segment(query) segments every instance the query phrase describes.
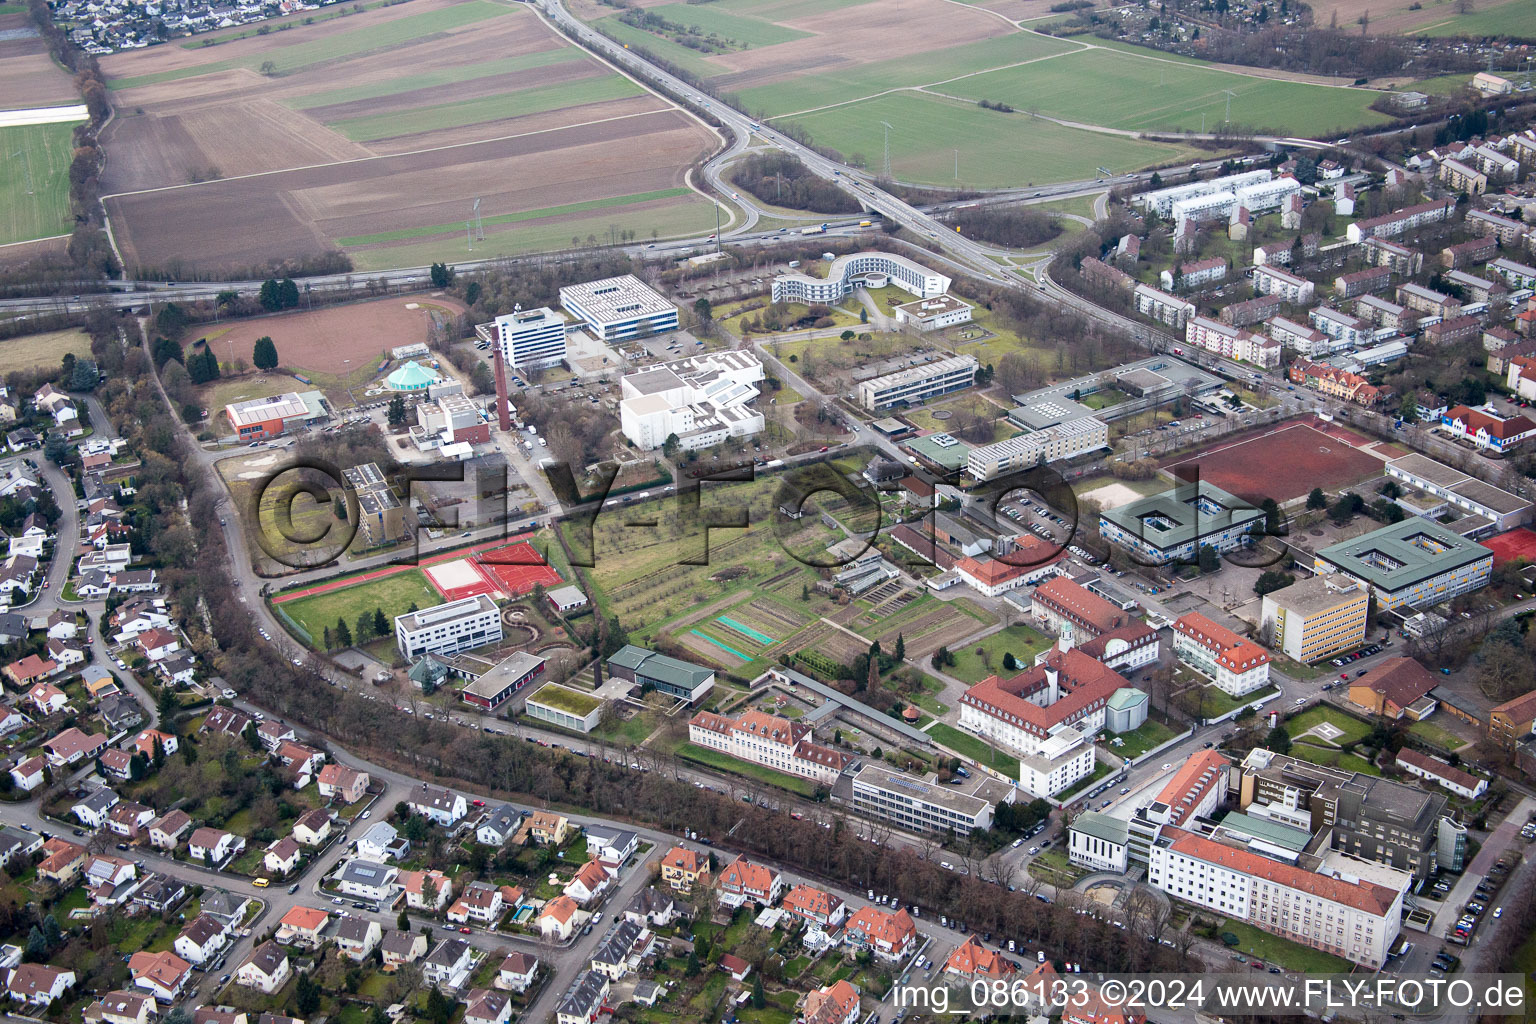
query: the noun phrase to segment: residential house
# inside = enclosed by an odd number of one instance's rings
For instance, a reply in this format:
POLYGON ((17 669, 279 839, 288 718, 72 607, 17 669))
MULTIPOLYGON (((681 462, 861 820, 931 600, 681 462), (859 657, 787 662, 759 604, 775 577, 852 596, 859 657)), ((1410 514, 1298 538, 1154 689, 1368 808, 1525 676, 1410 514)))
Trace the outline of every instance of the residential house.
POLYGON ((45 717, 62 711, 68 706, 68 698, 64 691, 50 683, 40 682, 31 687, 27 692, 24 699, 34 708, 39 715, 45 717))
POLYGON ((590 962, 591 969, 604 974, 612 981, 619 981, 633 972, 651 953, 655 944, 654 935, 647 926, 627 919, 621 919, 608 932, 593 953, 590 962))
POLYGON ((341 892, 352 897, 382 903, 390 902, 398 888, 397 881, 399 870, 392 866, 354 858, 345 862, 342 867, 334 876, 341 892))
POLYGON ((495 983, 500 988, 519 993, 524 992, 532 983, 539 967, 539 962, 536 957, 522 952, 513 952, 505 958, 502 963, 495 983))
POLYGON ((132 777, 133 755, 124 750, 113 748, 107 748, 97 759, 103 773, 125 781, 132 777))
POLYGON ((245 839, 220 829, 205 826, 194 830, 189 839, 189 854, 192 859, 215 866, 221 865, 241 852, 245 847, 245 839))
POLYGON ((82 881, 93 904, 99 907, 115 906, 125 902, 137 887, 136 868, 133 862, 119 857, 98 854, 88 858, 84 867, 82 881))
POLYGON ((330 763, 321 768, 317 781, 318 791, 322 797, 350 805, 364 798, 371 780, 368 774, 340 764, 330 763))
POLYGON ((74 971, 38 963, 24 963, 12 969, 7 980, 7 994, 12 1001, 20 1002, 36 1007, 45 1007, 62 997, 77 982, 74 971))
POLYGON ((1016 974, 1015 966, 998 952, 988 949, 982 945, 975 935, 970 935, 961 945, 957 946, 945 963, 944 972, 958 977, 968 982, 983 981, 1008 981, 1016 974))
POLYGON ((568 896, 562 895, 547 901, 536 920, 541 933, 546 938, 552 937, 562 942, 570 939, 575 926, 579 908, 575 900, 568 896))
POLYGON ((107 821, 107 828, 116 834, 136 841, 155 818, 153 808, 130 801, 120 802, 109 811, 107 821))
POLYGON ((170 1003, 179 999, 192 976, 192 964, 169 950, 156 953, 140 951, 132 954, 129 960, 129 969, 135 986, 145 990, 161 1003, 170 1003))
POLYGON ((719 882, 719 902, 726 906, 735 907, 751 901, 767 906, 776 904, 784 890, 784 880, 778 872, 764 866, 752 863, 740 855, 732 864, 722 871, 719 882))
POLYGON ((638 835, 631 831, 596 825, 585 828, 588 855, 596 857, 606 865, 616 868, 628 861, 638 848, 638 835))
POLYGON ((51 677, 59 672, 59 665, 51 660, 42 658, 35 654, 30 654, 7 665, 1 671, 12 685, 19 689, 25 690, 38 681, 51 677))
POLYGON ((397 880, 405 892, 407 908, 439 912, 450 901, 454 892, 451 879, 440 871, 434 869, 425 871, 401 871, 397 880))
POLYGON ((800 1018, 804 1024, 855 1024, 860 1015, 860 994, 858 989, 844 978, 832 984, 807 992, 800 1002, 800 1018))
POLYGON ((184 928, 173 944, 174 951, 187 962, 201 966, 215 958, 228 942, 229 930, 224 923, 208 914, 200 914, 184 928))
POLYGON ((264 854, 263 867, 270 874, 282 877, 296 871, 301 861, 302 848, 292 837, 281 837, 269 845, 264 854))
POLYGON ((471 989, 466 994, 464 1000, 466 1008, 462 1024, 507 1024, 511 1017, 512 1007, 510 998, 503 992, 487 989, 471 989))
POLYGON ((293 838, 304 845, 312 847, 319 847, 329 838, 332 828, 331 812, 324 808, 313 808, 296 819, 293 828, 293 838))
POLYGON ((149 824, 149 839, 152 846, 158 849, 169 851, 174 850, 190 832, 192 820, 185 812, 178 809, 167 813, 149 824))
POLYGON ((86 662, 86 653, 80 644, 76 642, 49 638, 45 644, 45 650, 47 654, 47 659, 53 661, 61 671, 66 672, 86 662))
MULTIPOLYGON (((132 902, 155 914, 164 914, 181 903, 186 897, 186 885, 178 879, 148 871, 132 898, 132 902)), ((209 898, 205 898, 204 904, 205 912, 209 898)))
POLYGON ((170 629, 156 628, 145 632, 136 637, 133 642, 150 662, 157 662, 181 649, 180 641, 170 629))
POLYGON ((71 808, 71 813, 83 825, 92 829, 104 828, 109 810, 118 803, 120 798, 110 789, 103 787, 91 791, 88 795, 77 802, 71 808))
POLYGON ((284 945, 318 948, 323 941, 323 933, 329 921, 330 916, 326 910, 299 905, 290 908, 279 921, 274 940, 284 945))
POLYGON ((783 907, 792 914, 817 925, 826 930, 836 928, 846 917, 846 906, 840 898, 834 894, 802 883, 790 889, 784 897, 783 907))
POLYGON ((735 955, 727 953, 721 956, 718 962, 719 968, 729 974, 734 981, 743 982, 750 973, 752 968, 750 963, 735 955))
POLYGON ((220 705, 216 705, 207 712, 199 732, 236 736, 241 736, 254 721, 242 711, 220 705))
POLYGON ((565 842, 573 827, 565 816, 553 812, 543 811, 536 811, 527 820, 528 835, 536 842, 558 846, 565 842))
POLYGON ((878 958, 897 962, 905 958, 917 942, 917 931, 906 909, 889 912, 874 906, 864 906, 849 918, 845 931, 845 942, 850 948, 870 950, 878 958))
POLYGON ((665 927, 679 916, 678 903, 671 893, 649 885, 634 895, 624 912, 625 918, 656 927, 665 927))
POLYGON ((45 841, 42 847, 42 857, 37 866, 37 877, 54 883, 61 889, 72 885, 81 876, 87 855, 86 848, 55 836, 45 841))
POLYGON ((140 732, 134 739, 132 745, 135 751, 152 760, 158 755, 167 757, 176 753, 180 750, 178 736, 156 729, 147 729, 140 732))
POLYGON ((116 990, 105 994, 83 1011, 83 1018, 86 1024, 147 1024, 157 1013, 154 997, 147 993, 116 990))
POLYGON ((287 983, 291 970, 286 952, 274 942, 268 941, 257 947, 235 973, 236 983, 269 995, 279 990, 287 983))
POLYGON ((340 920, 337 926, 335 936, 340 952, 355 961, 361 961, 368 957, 379 944, 382 938, 382 929, 377 921, 365 918, 349 916, 340 920))
POLYGON ((601 861, 594 858, 588 860, 576 873, 563 890, 564 894, 583 906, 590 903, 609 888, 615 876, 601 861))
POLYGON ((41 756, 32 756, 19 762, 10 769, 10 774, 16 786, 27 792, 33 792, 46 783, 47 761, 41 756))
POLYGON ((468 943, 456 938, 446 938, 439 941, 422 963, 422 979, 424 984, 456 989, 462 987, 467 980, 473 965, 472 948, 468 943))
POLYGON ((446 917, 450 922, 463 923, 474 921, 484 924, 493 924, 505 910, 500 888, 493 884, 477 880, 469 883, 448 911, 446 917))
POLYGON ((105 735, 85 733, 74 726, 61 732, 43 744, 43 750, 50 764, 55 767, 73 765, 84 759, 92 759, 101 753, 106 747, 106 739, 105 735))
POLYGON ((556 1008, 556 1024, 593 1024, 601 1013, 610 989, 608 978, 598 972, 589 970, 582 973, 562 997, 556 1008))
POLYGON ((409 854, 410 846, 409 841, 401 837, 393 826, 385 822, 376 822, 367 829, 354 844, 358 855, 365 859, 379 861, 400 860, 409 854))
POLYGON ((383 969, 388 972, 396 971, 403 964, 413 963, 426 954, 428 945, 426 936, 416 931, 397 931, 385 935, 380 943, 383 969))
POLYGON ((476 828, 476 840, 483 845, 498 847, 505 845, 512 837, 521 825, 522 819, 515 808, 506 803, 491 810, 476 828))
POLYGON ((444 788, 431 786, 424 783, 412 793, 409 803, 412 813, 423 815, 442 827, 452 827, 467 814, 467 801, 463 796, 444 788))

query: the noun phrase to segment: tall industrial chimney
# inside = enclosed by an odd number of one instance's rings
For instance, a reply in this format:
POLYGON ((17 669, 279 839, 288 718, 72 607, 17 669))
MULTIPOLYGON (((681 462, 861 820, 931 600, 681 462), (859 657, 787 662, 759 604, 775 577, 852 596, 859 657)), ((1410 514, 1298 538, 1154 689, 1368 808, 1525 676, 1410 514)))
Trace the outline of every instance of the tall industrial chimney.
POLYGON ((504 432, 511 430, 510 407, 502 346, 499 339, 494 345, 494 369, 499 429, 504 432))

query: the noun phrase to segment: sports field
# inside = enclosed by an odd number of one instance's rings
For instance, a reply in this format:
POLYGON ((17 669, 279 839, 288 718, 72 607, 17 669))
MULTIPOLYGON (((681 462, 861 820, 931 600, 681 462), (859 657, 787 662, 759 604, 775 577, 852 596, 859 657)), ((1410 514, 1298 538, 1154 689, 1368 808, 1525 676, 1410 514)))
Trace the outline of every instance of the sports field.
POLYGON ((1332 491, 1382 473, 1383 460, 1305 422, 1292 421, 1277 428, 1237 440, 1224 439, 1208 449, 1189 455, 1182 455, 1163 463, 1161 468, 1176 471, 1190 467, 1198 468, 1199 479, 1255 503, 1269 496, 1282 503, 1309 493, 1315 486, 1332 491))
POLYGON ((1527 562, 1536 564, 1536 532, 1527 527, 1521 527, 1481 541, 1482 545, 1494 552, 1495 564, 1502 564, 1512 560, 1523 559, 1527 562))
POLYGON ((419 609, 442 604, 442 599, 429 583, 421 570, 412 568, 325 592, 286 600, 280 595, 273 600, 291 618, 318 640, 326 626, 334 629, 338 618, 344 619, 351 630, 359 615, 379 609, 392 622, 393 617, 408 612, 413 604, 419 609))
POLYGON ((68 169, 72 154, 72 124, 49 124, 0 128, 0 219, 0 245, 69 233, 72 224, 68 200, 68 169))
POLYGON ((891 165, 893 176, 903 181, 984 187, 1037 184, 1094 177, 1101 166, 1120 172, 1188 157, 1196 151, 1183 147, 1066 127, 1022 113, 1004 114, 982 109, 974 104, 915 92, 903 91, 790 119, 854 160, 861 155, 866 166, 879 169, 886 131, 880 122, 890 122, 891 165))

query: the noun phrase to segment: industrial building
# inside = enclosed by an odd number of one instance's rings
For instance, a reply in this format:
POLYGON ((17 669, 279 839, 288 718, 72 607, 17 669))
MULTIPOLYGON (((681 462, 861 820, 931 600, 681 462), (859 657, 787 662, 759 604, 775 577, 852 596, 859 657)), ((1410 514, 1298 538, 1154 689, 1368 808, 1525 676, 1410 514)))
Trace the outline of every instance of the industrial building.
POLYGON ((932 271, 903 256, 881 252, 862 252, 832 259, 825 278, 815 278, 797 272, 775 276, 772 285, 772 301, 802 303, 808 305, 831 305, 839 302, 861 284, 879 288, 891 283, 922 299, 931 299, 943 295, 950 288, 951 278, 932 271))
POLYGON ((1270 645, 1296 662, 1304 664, 1324 658, 1339 651, 1351 650, 1364 644, 1367 632, 1369 592, 1349 577, 1336 575, 1317 575, 1263 596, 1260 625, 1271 637, 1270 645))
POLYGON ((271 397, 232 403, 226 407, 225 414, 240 441, 251 441, 279 436, 287 431, 328 415, 321 392, 313 391, 302 394, 290 392, 271 397))
POLYGON ((414 444, 421 450, 432 450, 455 444, 484 444, 490 440, 490 425, 482 411, 473 401, 461 394, 440 395, 435 401, 421 403, 416 407, 417 423, 409 432, 414 444))
POLYGON ((978 362, 974 356, 966 355, 942 358, 925 364, 900 370, 862 382, 858 386, 858 396, 861 407, 873 411, 918 403, 972 386, 978 362))
POLYGON ((397 649, 408 662, 428 653, 441 655, 452 654, 488 644, 500 642, 503 635, 499 611, 494 601, 482 594, 394 617, 397 649))
POLYGON ((1491 573, 1493 552, 1434 520, 1412 517, 1353 539, 1321 549, 1315 554, 1314 570, 1319 573, 1341 572, 1370 589, 1381 609, 1433 605, 1481 588, 1487 583, 1491 573))
POLYGON ((400 539, 404 532, 402 504, 375 463, 367 463, 346 469, 343 474, 346 481, 353 489, 356 497, 357 522, 352 524, 361 530, 370 546, 378 546, 400 539))
POLYGON ((669 332, 678 329, 679 319, 677 307, 632 274, 560 288, 560 304, 565 310, 583 322, 596 338, 607 343, 669 332))
POLYGON ((1182 484, 1172 489, 1101 513, 1099 527, 1103 539, 1124 549, 1134 557, 1156 564, 1165 564, 1175 559, 1192 560, 1198 556, 1198 547, 1209 546, 1218 551, 1232 550, 1247 544, 1252 527, 1263 522, 1264 512, 1206 481, 1195 484, 1182 484))
POLYGON ((566 356, 566 322, 563 314, 547 307, 526 310, 517 307, 513 313, 500 316, 494 321, 494 343, 498 344, 503 358, 507 364, 519 369, 533 369, 558 365, 566 356))
POLYGON ((702 354, 660 364, 624 376, 621 381, 620 422, 625 436, 640 450, 661 448, 673 435, 682 449, 691 450, 758 433, 764 428, 764 415, 750 405, 761 393, 757 386, 765 379, 762 363, 754 353, 735 350, 702 354))

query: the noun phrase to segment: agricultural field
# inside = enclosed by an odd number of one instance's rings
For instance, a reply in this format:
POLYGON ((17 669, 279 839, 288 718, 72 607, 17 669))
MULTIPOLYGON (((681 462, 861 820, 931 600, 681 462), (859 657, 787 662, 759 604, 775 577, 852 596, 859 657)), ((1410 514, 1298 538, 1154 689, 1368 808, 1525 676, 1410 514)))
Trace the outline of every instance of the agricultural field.
POLYGON ((89 356, 91 352, 90 338, 82 331, 72 329, 17 337, 0 341, 0 376, 15 371, 27 371, 58 367, 66 354, 89 356))
POLYGON ((1336 16, 1339 25, 1356 25, 1360 17, 1368 11, 1370 16, 1370 28, 1373 33, 1442 36, 1461 34, 1476 37, 1499 35, 1536 37, 1536 11, 1521 0, 1475 0, 1464 13, 1459 0, 1372 0, 1331 0, 1312 5, 1315 24, 1327 24, 1336 16))
POLYGON ((73 123, 0 127, 0 231, 0 245, 67 234, 73 227, 68 195, 69 187, 68 172, 73 150, 72 141, 73 123))
POLYGON ((53 62, 44 41, 32 21, 25 3, 0 3, 0 61, 0 109, 15 110, 80 103, 80 97, 68 72, 53 62))
POLYGON ((1530 3, 1519 0, 1507 0, 1496 5, 1492 4, 1466 14, 1444 15, 1414 30, 1417 34, 1434 36, 1463 35, 1477 37, 1501 35, 1536 39, 1536 10, 1530 3))
POLYGON ((413 0, 260 35, 240 32, 112 55, 103 61, 118 115, 102 136, 110 157, 103 187, 117 240, 129 264, 234 267, 341 248, 372 269, 462 256, 471 245, 476 258, 566 246, 615 228, 638 237, 692 232, 714 213, 684 180, 686 166, 719 142, 700 122, 567 43, 526 7, 485 0, 413 0), (465 237, 478 198, 481 238, 465 237))

